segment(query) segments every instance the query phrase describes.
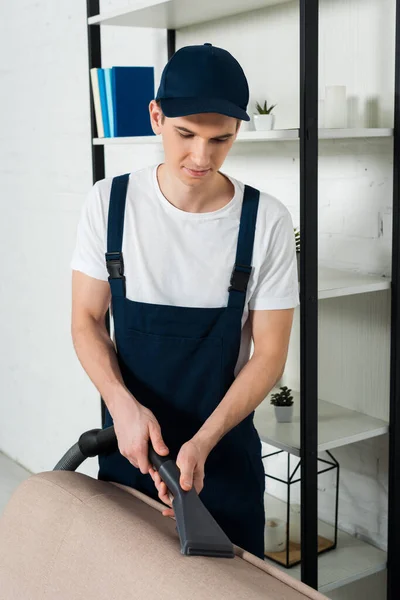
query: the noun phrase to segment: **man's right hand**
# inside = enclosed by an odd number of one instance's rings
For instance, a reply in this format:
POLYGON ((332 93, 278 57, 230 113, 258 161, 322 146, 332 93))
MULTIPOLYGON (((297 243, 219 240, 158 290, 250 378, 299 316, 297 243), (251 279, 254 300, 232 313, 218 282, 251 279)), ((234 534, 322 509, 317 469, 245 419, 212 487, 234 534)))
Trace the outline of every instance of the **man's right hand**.
POLYGON ((113 411, 114 428, 118 443, 118 447, 121 454, 128 459, 131 464, 140 469, 142 474, 147 474, 152 467, 149 461, 148 451, 148 443, 150 439, 156 453, 163 456, 167 455, 169 451, 162 437, 160 425, 152 412, 141 404, 132 396, 128 397, 118 402, 118 409, 113 411))

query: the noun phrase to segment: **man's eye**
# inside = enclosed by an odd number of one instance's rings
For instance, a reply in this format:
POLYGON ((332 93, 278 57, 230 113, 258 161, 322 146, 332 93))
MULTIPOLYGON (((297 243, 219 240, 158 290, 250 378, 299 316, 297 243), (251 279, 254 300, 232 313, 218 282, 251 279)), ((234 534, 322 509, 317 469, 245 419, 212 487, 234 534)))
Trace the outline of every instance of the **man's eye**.
MULTIPOLYGON (((183 138, 191 138, 194 136, 190 134, 186 135, 179 133, 179 135, 183 138)), ((228 140, 214 139, 216 140, 211 140, 218 143, 222 143, 228 140)))

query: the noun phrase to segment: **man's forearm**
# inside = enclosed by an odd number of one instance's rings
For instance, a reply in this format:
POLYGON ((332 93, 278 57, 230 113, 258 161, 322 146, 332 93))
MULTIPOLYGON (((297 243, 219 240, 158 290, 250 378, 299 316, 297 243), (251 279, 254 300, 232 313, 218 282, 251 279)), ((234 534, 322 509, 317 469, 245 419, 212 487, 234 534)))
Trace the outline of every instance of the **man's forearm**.
POLYGON ((281 357, 266 359, 265 355, 254 353, 252 357, 242 369, 221 402, 194 437, 198 441, 210 451, 222 438, 228 432, 250 414, 265 398, 281 377, 283 368, 281 357))
POLYGON ((84 369, 104 400, 104 401, 112 416, 116 398, 130 397, 132 400, 132 396, 124 383, 118 363, 115 348, 105 326, 98 323, 95 319, 88 317, 83 324, 78 327, 73 328, 72 333, 73 344, 77 355, 84 369))

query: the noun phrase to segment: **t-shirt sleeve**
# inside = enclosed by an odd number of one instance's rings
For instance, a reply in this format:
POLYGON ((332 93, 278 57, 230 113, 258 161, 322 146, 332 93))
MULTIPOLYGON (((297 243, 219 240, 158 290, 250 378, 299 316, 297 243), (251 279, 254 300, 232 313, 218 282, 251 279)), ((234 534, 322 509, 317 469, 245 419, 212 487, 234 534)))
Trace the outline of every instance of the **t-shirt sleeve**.
POLYGON ((263 253, 258 272, 257 283, 249 301, 249 310, 283 309, 296 307, 299 303, 298 279, 295 236, 291 214, 284 205, 283 209, 274 226, 269 237, 267 246, 263 253))
POLYGON ((105 220, 105 208, 102 203, 97 181, 90 190, 84 202, 81 212, 77 228, 75 249, 73 255, 70 265, 72 269, 80 271, 94 278, 107 281, 108 275, 105 260, 106 242, 105 237, 106 233, 105 220))

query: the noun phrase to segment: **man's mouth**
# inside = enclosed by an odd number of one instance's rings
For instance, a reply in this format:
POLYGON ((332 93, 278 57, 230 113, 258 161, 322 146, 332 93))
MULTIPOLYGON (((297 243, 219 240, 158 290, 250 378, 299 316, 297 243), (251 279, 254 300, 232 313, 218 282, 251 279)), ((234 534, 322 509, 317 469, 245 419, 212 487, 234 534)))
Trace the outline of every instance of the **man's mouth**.
POLYGON ((211 170, 209 169, 205 170, 201 170, 201 171, 188 168, 189 167, 184 167, 185 169, 190 175, 195 176, 203 176, 206 174, 211 170))

